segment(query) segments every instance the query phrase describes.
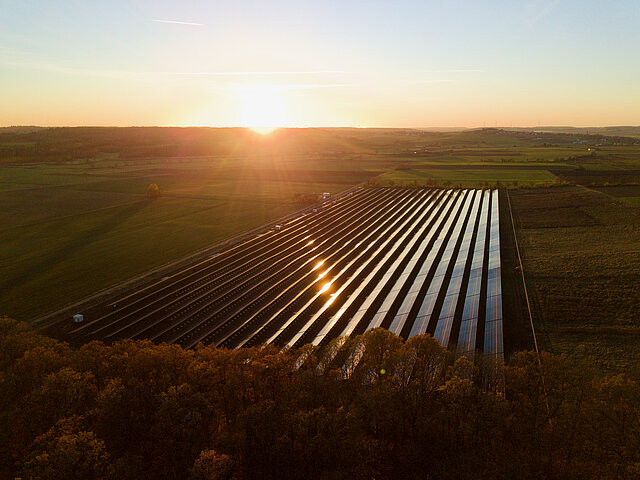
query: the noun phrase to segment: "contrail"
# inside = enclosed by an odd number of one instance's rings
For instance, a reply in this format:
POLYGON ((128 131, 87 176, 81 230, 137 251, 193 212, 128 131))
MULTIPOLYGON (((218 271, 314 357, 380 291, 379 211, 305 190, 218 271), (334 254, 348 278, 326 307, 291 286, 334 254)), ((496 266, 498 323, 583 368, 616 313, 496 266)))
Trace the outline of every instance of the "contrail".
POLYGON ((182 25, 199 26, 203 26, 205 25, 201 23, 187 22, 170 20, 152 19, 151 21, 160 23, 177 24, 182 25))

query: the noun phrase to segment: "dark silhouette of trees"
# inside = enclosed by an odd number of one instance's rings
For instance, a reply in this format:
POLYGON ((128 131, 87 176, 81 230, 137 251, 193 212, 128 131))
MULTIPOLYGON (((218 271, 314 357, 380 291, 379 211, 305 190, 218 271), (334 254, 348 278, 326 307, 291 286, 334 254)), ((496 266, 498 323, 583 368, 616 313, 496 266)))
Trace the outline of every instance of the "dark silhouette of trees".
POLYGON ((82 480, 87 479, 106 480, 114 478, 111 460, 103 441, 97 438, 93 432, 79 430, 77 417, 60 420, 46 433, 36 438, 24 464, 23 474, 27 478, 32 478, 52 480, 63 478, 82 480))
POLYGON ((457 358, 429 336, 417 336, 405 341, 380 328, 321 349, 310 346, 284 352, 273 346, 230 351, 207 345, 190 350, 142 341, 121 341, 108 346, 95 341, 77 349, 38 334, 22 323, 0 318, 0 477, 45 478, 228 479, 263 478, 267 479, 518 478, 578 479, 637 478, 640 470, 640 386, 636 377, 604 375, 562 357, 543 353, 540 367, 534 352, 515 353, 502 368, 484 368, 489 361, 478 353, 473 359, 457 358), (486 372, 500 371, 492 380, 486 372))
POLYGON ((228 480, 232 478, 233 474, 233 463, 230 457, 224 454, 220 454, 214 450, 203 450, 197 458, 191 471, 190 480, 228 480))

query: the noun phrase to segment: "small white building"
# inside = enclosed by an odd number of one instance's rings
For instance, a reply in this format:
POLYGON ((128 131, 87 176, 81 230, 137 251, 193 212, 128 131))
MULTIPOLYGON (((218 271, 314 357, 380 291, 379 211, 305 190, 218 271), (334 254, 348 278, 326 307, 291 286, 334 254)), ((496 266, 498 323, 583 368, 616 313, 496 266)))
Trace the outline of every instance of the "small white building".
POLYGON ((83 314, 78 313, 74 315, 73 316, 73 322, 76 323, 81 323, 84 321, 84 317, 83 314))

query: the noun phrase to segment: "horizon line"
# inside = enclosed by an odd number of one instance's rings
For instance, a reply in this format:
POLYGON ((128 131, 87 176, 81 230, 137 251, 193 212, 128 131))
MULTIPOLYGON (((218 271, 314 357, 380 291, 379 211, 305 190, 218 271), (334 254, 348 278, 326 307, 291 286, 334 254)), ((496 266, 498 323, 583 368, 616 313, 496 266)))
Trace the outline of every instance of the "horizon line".
POLYGON ((306 125, 302 126, 290 125, 273 126, 267 125, 262 126, 248 125, 217 125, 195 124, 134 124, 118 125, 96 124, 53 124, 49 125, 37 124, 17 124, 6 125, 0 125, 0 129, 13 128, 133 128, 217 128, 221 129, 226 128, 245 128, 249 129, 266 127, 278 129, 331 128, 383 129, 410 129, 417 130, 440 129, 503 129, 503 130, 524 128, 531 129, 556 128, 575 128, 579 129, 598 128, 640 128, 640 124, 636 125, 630 124, 584 125, 555 125, 551 124, 541 125, 514 125, 508 126, 504 125, 493 126, 487 125, 465 126, 447 125, 427 126, 391 126, 369 125, 365 126, 359 125, 306 125))

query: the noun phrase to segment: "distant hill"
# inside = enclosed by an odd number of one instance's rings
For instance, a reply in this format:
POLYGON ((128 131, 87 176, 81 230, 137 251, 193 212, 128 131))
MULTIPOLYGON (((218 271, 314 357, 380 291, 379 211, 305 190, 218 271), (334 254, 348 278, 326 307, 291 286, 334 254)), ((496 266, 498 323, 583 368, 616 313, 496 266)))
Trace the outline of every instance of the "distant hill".
POLYGON ((10 133, 23 134, 35 132, 41 130, 48 128, 49 127, 29 126, 11 126, 7 127, 0 127, 0 133, 10 133))
POLYGON ((342 155, 353 154, 376 155, 401 155, 414 154, 425 149, 444 149, 467 148, 471 146, 498 147, 525 147, 569 145, 579 142, 599 145, 614 144, 635 145, 640 137, 640 127, 603 127, 586 133, 587 129, 575 129, 571 127, 548 127, 557 131, 546 131, 530 128, 511 129, 495 128, 466 129, 458 131, 429 131, 422 129, 346 128, 281 128, 265 136, 245 128, 171 127, 57 127, 47 128, 26 126, 0 128, 0 163, 33 162, 43 161, 54 162, 94 158, 106 154, 121 158, 157 158, 229 155, 234 156, 252 155, 274 156, 310 154, 317 155, 342 155), (616 128, 634 129, 636 136, 615 135, 616 128))
MULTIPOLYGON (((437 148, 475 145, 479 143, 487 145, 535 145, 541 142, 528 132, 507 132, 497 129, 471 130, 456 132, 438 132, 412 129, 310 128, 293 129, 283 128, 264 136, 246 128, 166 127, 61 127, 47 128, 25 127, 24 130, 0 129, 0 162, 32 162, 46 160, 51 162, 93 158, 101 154, 113 154, 119 158, 172 157, 230 155, 281 155, 319 154, 330 155, 355 154, 405 154, 428 146, 437 148)), ((555 141, 567 143, 566 139, 559 138, 555 141)))
POLYGON ((530 132, 560 133, 569 134, 596 135, 633 137, 640 138, 640 126, 619 126, 597 127, 582 127, 560 126, 540 126, 542 127, 512 128, 504 128, 509 131, 530 132))

